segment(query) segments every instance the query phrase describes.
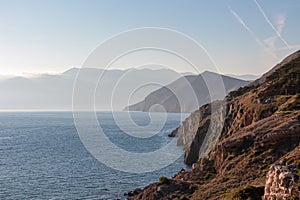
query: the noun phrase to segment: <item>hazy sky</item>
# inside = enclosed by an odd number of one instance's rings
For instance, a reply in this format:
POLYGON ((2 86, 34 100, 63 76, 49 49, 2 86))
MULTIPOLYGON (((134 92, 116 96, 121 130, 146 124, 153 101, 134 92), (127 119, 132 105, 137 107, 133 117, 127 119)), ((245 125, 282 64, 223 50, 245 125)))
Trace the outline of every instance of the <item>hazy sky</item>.
MULTIPOLYGON (((148 27, 156 27, 169 28, 183 33, 193 38, 205 47, 212 57, 221 73, 248 74, 260 74, 266 71, 285 56, 300 48, 300 29, 299 25, 300 13, 300 1, 294 0, 280 0, 264 1, 260 0, 230 1, 212 1, 154 0, 150 1, 130 0, 28 0, 0 0, 0 74, 20 74, 26 72, 40 73, 47 72, 61 72, 72 67, 79 67, 90 53, 102 42, 113 35, 135 28, 148 27)), ((187 71, 182 67, 178 66, 177 71, 187 71)))

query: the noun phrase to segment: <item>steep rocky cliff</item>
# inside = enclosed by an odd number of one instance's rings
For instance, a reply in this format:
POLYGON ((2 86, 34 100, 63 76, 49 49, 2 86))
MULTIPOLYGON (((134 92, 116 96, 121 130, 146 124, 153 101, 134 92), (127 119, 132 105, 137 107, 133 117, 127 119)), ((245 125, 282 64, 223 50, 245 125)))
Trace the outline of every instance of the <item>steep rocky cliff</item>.
POLYGON ((190 165, 196 162, 198 158, 208 154, 213 147, 217 141, 222 131, 223 124, 225 120, 226 112, 226 106, 227 106, 225 101, 216 101, 212 103, 204 105, 194 112, 182 123, 180 127, 173 131, 171 136, 178 136, 177 145, 184 147, 185 153, 185 157, 184 162, 190 165))
POLYGON ((300 153, 299 149, 300 133, 300 50, 290 56, 253 84, 244 87, 230 93, 225 100, 205 105, 188 117, 183 123, 172 135, 178 135, 178 145, 183 145, 186 151, 185 156, 185 162, 189 164, 196 163, 191 170, 182 170, 166 183, 154 183, 130 198, 135 199, 262 199, 263 195, 265 199, 299 199, 299 172, 300 153), (160 190, 162 184, 165 189, 160 190))

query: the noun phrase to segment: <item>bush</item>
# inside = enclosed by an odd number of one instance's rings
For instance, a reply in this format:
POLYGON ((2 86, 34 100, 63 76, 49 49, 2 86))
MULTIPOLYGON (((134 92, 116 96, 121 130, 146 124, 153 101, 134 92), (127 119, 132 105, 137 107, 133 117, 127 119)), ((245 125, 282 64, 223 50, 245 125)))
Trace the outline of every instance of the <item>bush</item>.
POLYGON ((261 198, 264 194, 264 186, 256 187, 252 186, 248 186, 244 188, 234 192, 230 193, 227 197, 227 199, 242 200, 246 200, 244 199, 251 200, 261 200, 261 198))
POLYGON ((264 172, 260 174, 260 178, 265 178, 267 176, 267 172, 264 172))
MULTIPOLYGON (((298 175, 300 178, 300 169, 298 169, 297 173, 297 177, 298 175)), ((299 183, 300 185, 300 182, 299 183)))
POLYGON ((263 164, 259 166, 260 171, 261 170, 265 170, 270 168, 270 165, 268 164, 263 164))
POLYGON ((287 160, 286 163, 287 164, 289 165, 294 163, 294 160, 295 159, 291 158, 287 160))
MULTIPOLYGON (((268 88, 258 95, 263 99, 265 99, 275 95, 292 95, 299 94, 300 92, 300 57, 298 57, 289 63, 285 64, 285 65, 278 69, 269 76, 267 77, 267 81, 271 84, 269 84, 268 88)), ((295 105, 293 106, 297 108, 300 105, 295 105)))
POLYGON ((159 178, 159 184, 168 184, 166 185, 170 184, 170 179, 166 178, 168 177, 162 176, 159 178))
POLYGON ((257 88, 259 86, 253 85, 249 86, 240 87, 239 89, 229 92, 230 93, 226 96, 229 98, 232 98, 240 96, 252 90, 253 89, 257 88))
POLYGON ((204 180, 207 181, 212 179, 213 178, 213 174, 212 174, 208 172, 209 173, 206 173, 203 177, 204 180))

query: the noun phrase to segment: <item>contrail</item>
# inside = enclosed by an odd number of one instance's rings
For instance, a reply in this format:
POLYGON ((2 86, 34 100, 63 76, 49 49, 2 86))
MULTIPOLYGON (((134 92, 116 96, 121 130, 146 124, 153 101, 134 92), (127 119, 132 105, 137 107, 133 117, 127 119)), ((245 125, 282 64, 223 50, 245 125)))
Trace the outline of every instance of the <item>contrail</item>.
POLYGON ((241 18, 229 5, 228 8, 231 13, 242 26, 248 31, 252 34, 253 34, 253 33, 250 29, 241 18))
POLYGON ((271 56, 276 59, 278 59, 278 57, 271 51, 270 50, 270 49, 265 46, 255 34, 247 25, 237 13, 229 6, 228 7, 228 8, 231 13, 240 24, 249 32, 259 46, 260 46, 264 49, 268 51, 271 56))
POLYGON ((289 47, 288 43, 285 40, 281 35, 281 34, 274 26, 265 13, 263 9, 257 1, 258 0, 253 0, 257 6, 260 12, 263 16, 266 21, 275 32, 276 34, 284 44, 288 47, 289 47))

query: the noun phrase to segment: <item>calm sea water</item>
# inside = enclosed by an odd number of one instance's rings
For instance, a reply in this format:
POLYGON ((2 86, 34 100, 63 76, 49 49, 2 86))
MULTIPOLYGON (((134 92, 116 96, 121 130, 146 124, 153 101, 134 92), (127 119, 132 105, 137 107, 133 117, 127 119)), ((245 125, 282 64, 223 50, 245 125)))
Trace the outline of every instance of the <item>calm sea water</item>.
MULTIPOLYGON (((110 168, 95 159, 85 148, 81 142, 75 128, 72 113, 62 112, 36 112, 34 113, 0 113, 0 199, 125 199, 124 193, 132 190, 136 188, 143 187, 152 182, 158 181, 159 177, 163 175, 171 177, 182 168, 185 168, 182 157, 168 167, 152 172, 140 174, 121 172, 110 168)), ((113 119, 112 113, 108 112, 97 112, 99 122, 110 140, 127 151, 142 152, 155 151, 172 140, 166 136, 180 124, 180 114, 170 113, 164 126, 160 133, 150 139, 137 139, 122 132, 113 119)), ((130 114, 137 125, 146 126, 149 122, 150 118, 148 113, 136 112, 130 114)), ((123 112, 118 112, 119 118, 122 119, 123 112)), ((161 117, 162 114, 158 113, 153 117, 161 117)))

